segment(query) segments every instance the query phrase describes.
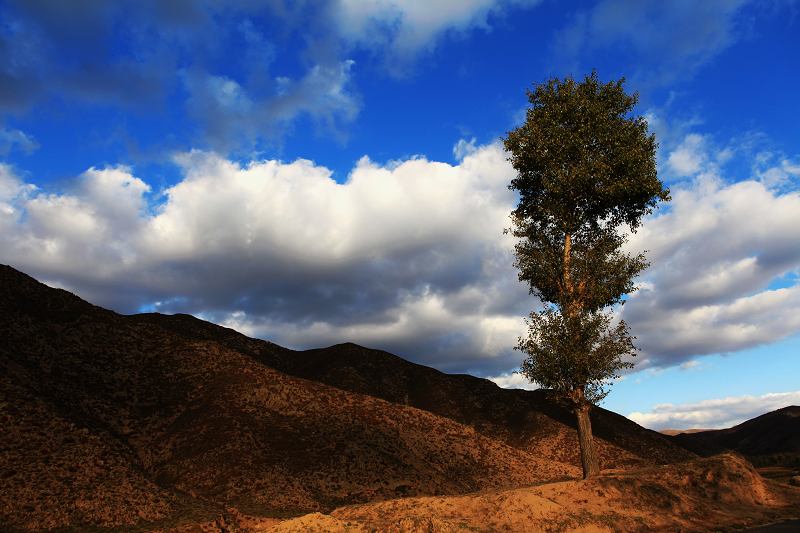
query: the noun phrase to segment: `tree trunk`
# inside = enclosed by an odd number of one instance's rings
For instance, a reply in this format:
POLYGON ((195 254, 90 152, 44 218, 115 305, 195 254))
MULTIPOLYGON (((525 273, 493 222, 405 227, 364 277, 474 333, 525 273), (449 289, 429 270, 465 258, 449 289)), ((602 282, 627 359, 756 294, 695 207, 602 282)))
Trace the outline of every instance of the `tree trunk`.
POLYGON ((562 275, 563 279, 563 290, 567 297, 566 301, 562 303, 562 310, 564 311, 566 316, 574 316, 574 310, 573 285, 571 277, 571 234, 567 233, 566 232, 564 240, 563 263, 563 271, 562 275))
MULTIPOLYGON (((573 390, 570 395, 574 403, 577 420, 578 435, 584 479, 594 476, 599 474, 599 459, 594 445, 589 412, 591 405, 586 399, 583 386, 573 390)), ((573 281, 571 275, 571 253, 572 241, 571 234, 566 233, 564 240, 563 263, 563 284, 567 297, 561 308, 567 317, 575 317, 581 311, 575 300, 573 281), (564 303, 567 308, 563 308, 564 303)))
POLYGON ((597 475, 600 471, 599 464, 599 459, 594 444, 589 413, 591 406, 587 404, 580 404, 575 409, 577 420, 578 435, 584 479, 597 475))

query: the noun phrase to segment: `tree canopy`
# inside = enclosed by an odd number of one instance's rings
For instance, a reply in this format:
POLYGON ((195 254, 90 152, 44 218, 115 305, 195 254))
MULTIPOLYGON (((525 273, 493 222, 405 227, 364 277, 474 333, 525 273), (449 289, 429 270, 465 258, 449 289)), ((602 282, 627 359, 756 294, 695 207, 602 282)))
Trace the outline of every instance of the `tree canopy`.
POLYGON ((634 229, 638 227, 641 217, 651 211, 658 201, 668 199, 668 192, 657 178, 655 155, 656 141, 644 118, 630 115, 638 99, 637 94, 627 95, 623 87, 624 80, 602 84, 594 71, 580 83, 571 78, 550 80, 527 93, 530 104, 524 125, 508 133, 504 143, 512 164, 518 173, 509 186, 519 192, 520 198, 515 214, 530 223, 545 225, 556 224, 563 232, 574 233, 586 226, 616 227, 623 223, 634 229))
POLYGON ((630 255, 622 250, 627 231, 636 231, 644 217, 661 201, 669 201, 669 192, 656 176, 656 141, 644 118, 633 114, 638 95, 624 92, 624 79, 603 84, 594 72, 578 83, 573 78, 552 79, 528 92, 529 106, 524 124, 507 134, 504 143, 517 174, 508 187, 519 194, 519 203, 511 213, 512 233, 518 239, 515 249, 519 277, 546 306, 530 314, 527 337, 520 337, 517 347, 527 355, 520 371, 527 377, 569 401, 576 411, 585 477, 599 471, 592 441, 588 412, 590 406, 605 397, 607 384, 621 369, 632 366, 623 356, 636 354, 626 323, 613 320, 607 308, 624 302, 624 296, 635 290, 634 278, 648 266, 643 253, 630 255))

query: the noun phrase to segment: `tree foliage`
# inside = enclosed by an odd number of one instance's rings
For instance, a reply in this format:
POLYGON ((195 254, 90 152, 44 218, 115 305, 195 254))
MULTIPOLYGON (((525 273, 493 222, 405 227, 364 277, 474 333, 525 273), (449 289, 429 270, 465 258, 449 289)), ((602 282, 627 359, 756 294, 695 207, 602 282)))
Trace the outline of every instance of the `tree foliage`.
POLYGON ((516 214, 512 218, 514 225, 512 234, 520 239, 515 246, 516 258, 515 265, 519 270, 519 280, 529 283, 530 291, 544 302, 555 304, 565 310, 570 309, 592 312, 620 303, 623 296, 635 290, 634 279, 647 265, 643 253, 632 256, 620 251, 626 237, 614 231, 580 228, 574 233, 566 233, 553 225, 533 224, 517 218, 516 214), (564 265, 565 235, 570 235, 569 276, 564 276, 564 265))
POLYGON ((651 212, 659 201, 669 201, 669 192, 657 178, 655 154, 656 142, 644 118, 632 115, 638 97, 624 92, 624 79, 602 84, 594 72, 582 81, 552 79, 527 92, 530 104, 524 125, 508 133, 504 143, 517 174, 508 187, 519 194, 518 206, 511 212, 511 233, 518 238, 515 249, 519 278, 547 305, 543 311, 530 313, 527 337, 520 337, 517 347, 527 355, 520 372, 569 401, 577 413, 585 476, 597 472, 588 414, 589 407, 607 395, 606 385, 622 369, 632 366, 624 357, 636 354, 633 340, 624 321, 614 324, 607 308, 624 302, 624 295, 635 291, 634 278, 648 266, 643 254, 624 253, 625 230, 636 231, 643 216, 651 212))
POLYGON ((552 79, 527 93, 530 104, 524 125, 508 133, 505 143, 512 164, 518 173, 509 186, 519 192, 520 199, 514 214, 527 223, 542 226, 557 225, 562 232, 575 233, 584 228, 616 227, 623 223, 636 230, 642 216, 650 212, 659 200, 668 200, 668 194, 657 177, 655 157, 656 142, 644 118, 629 116, 639 96, 625 94, 623 86, 624 80, 602 84, 594 72, 583 81, 552 79))
MULTIPOLYGON (((634 355, 635 351, 632 338, 624 321, 612 326, 610 316, 603 313, 588 313, 568 318, 551 307, 537 313, 532 313, 528 322, 528 337, 520 339, 519 348, 529 356, 522 362, 521 373, 529 377, 536 376, 536 381, 546 389, 565 392, 568 396, 575 391, 583 391, 583 396, 588 402, 596 404, 608 394, 606 383, 619 375, 621 369, 633 367, 632 363, 622 360, 621 355, 634 355)), ((579 398, 569 396, 571 403, 578 403, 579 398)))

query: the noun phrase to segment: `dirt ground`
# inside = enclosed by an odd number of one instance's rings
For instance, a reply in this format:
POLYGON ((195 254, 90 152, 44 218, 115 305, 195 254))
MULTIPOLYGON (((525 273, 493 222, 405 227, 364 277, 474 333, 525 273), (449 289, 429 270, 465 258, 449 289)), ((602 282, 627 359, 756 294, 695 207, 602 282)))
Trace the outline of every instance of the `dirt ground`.
MULTIPOLYGON (((401 533, 473 531, 546 532, 566 531, 595 532, 631 531, 738 531, 791 518, 800 518, 800 489, 763 477, 745 459, 733 454, 721 455, 674 465, 633 470, 607 471, 595 479, 542 484, 514 490, 488 491, 453 497, 415 497, 342 507, 328 514, 315 513, 276 524, 266 524, 252 531, 291 532, 357 532, 380 531, 401 533)), ((779 528, 755 531, 784 531, 779 528)))

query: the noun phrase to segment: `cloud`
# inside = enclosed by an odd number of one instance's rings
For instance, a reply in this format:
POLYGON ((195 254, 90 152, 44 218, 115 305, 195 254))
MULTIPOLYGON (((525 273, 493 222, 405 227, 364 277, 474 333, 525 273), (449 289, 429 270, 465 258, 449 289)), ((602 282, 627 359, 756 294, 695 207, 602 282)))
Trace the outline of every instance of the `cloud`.
POLYGON ((639 344, 648 356, 643 363, 647 365, 670 366, 699 355, 737 351, 777 341, 800 332, 800 287, 796 286, 764 291, 752 296, 744 297, 714 305, 707 305, 685 310, 655 308, 659 302, 647 309, 638 308, 624 315, 639 339, 639 344))
POLYGON ((6 156, 13 150, 17 149, 28 155, 39 149, 39 145, 33 137, 20 130, 16 129, 0 128, 0 156, 6 156))
POLYGON ((602 0, 589 9, 580 11, 574 15, 569 25, 558 33, 555 43, 556 54, 567 61, 576 61, 591 51, 615 50, 623 54, 627 63, 641 65, 635 76, 637 84, 663 84, 687 77, 743 36, 742 11, 750 0, 724 0, 665 2, 654 0, 602 0))
MULTIPOLYGON (((311 2, 285 7, 281 1, 254 4, 250 2, 131 2, 124 0, 120 2, 82 2, 79 6, 49 2, 12 2, 0 8, 0 112, 22 115, 33 107, 57 100, 80 106, 134 108, 143 113, 163 112, 168 105, 171 113, 184 112, 194 119, 200 130, 191 144, 217 150, 258 149, 282 136, 294 120, 305 115, 322 130, 340 133, 340 126, 354 120, 359 108, 359 100, 349 84, 352 63, 345 56, 317 60, 305 56, 304 47, 287 41, 294 30, 303 30, 297 10, 317 18, 327 17, 328 9, 315 9, 311 2), (281 66, 276 65, 276 42, 285 52, 281 66), (291 63, 300 61, 306 73, 297 76, 291 63)), ((13 141, 22 149, 34 146, 16 131, 0 133, 0 151, 13 141)))
POLYGON ((48 194, 18 180, 14 197, 9 203, 10 209, 5 220, 6 230, 0 240, 5 251, 3 259, 10 263, 31 265, 29 271, 51 276, 52 281, 64 280, 64 286, 80 286, 89 299, 100 298, 111 308, 124 309, 139 296, 131 292, 136 290, 127 280, 134 270, 142 266, 132 244, 142 230, 143 218, 147 206, 144 196, 149 190, 149 186, 129 173, 125 167, 98 169, 93 168, 80 175, 70 193, 48 194))
POLYGON ((231 78, 196 72, 186 75, 185 83, 189 96, 187 104, 190 115, 200 124, 208 145, 224 151, 241 146, 256 146, 261 138, 278 139, 298 117, 309 116, 315 124, 329 134, 343 135, 342 126, 353 121, 359 112, 360 103, 358 98, 349 86, 354 61, 348 60, 332 66, 314 65, 301 79, 293 80, 287 77, 279 77, 273 80, 273 90, 260 96, 253 96, 247 89, 231 78))
POLYGON ((754 167, 754 172, 758 179, 768 188, 772 190, 792 190, 800 180, 800 162, 786 157, 781 154, 777 154, 770 152, 759 152, 756 158, 757 163, 754 167))
POLYGON ((476 144, 476 140, 474 137, 469 140, 461 139, 454 145, 453 150, 453 155, 457 161, 461 161, 467 156, 473 153, 477 150, 476 144))
POLYGON ((13 226, 17 213, 16 204, 26 198, 36 190, 35 186, 23 183, 10 166, 6 164, 0 163, 0 221, 3 221, 0 228, 5 230, 6 226, 12 230, 17 229, 13 226))
MULTIPOLYGON (((754 178, 732 183, 722 179, 718 154, 710 153, 706 138, 689 133, 667 157, 668 164, 685 175, 695 176, 674 186, 670 208, 649 219, 628 243, 631 250, 647 250, 652 267, 644 274, 642 289, 631 297, 621 313, 639 339, 639 344, 644 351, 644 365, 669 366, 687 361, 698 355, 735 351, 785 338, 800 331, 800 300, 800 286, 797 282, 797 273, 800 268, 800 248, 789 244, 800 240, 800 194, 797 187, 777 187, 760 178, 771 173, 770 168, 754 171, 754 178), (784 280, 780 286, 773 286, 775 280, 784 280)), ((788 159, 782 158, 771 168, 784 169, 788 159)))
POLYGON ((731 427, 762 414, 792 405, 800 405, 800 391, 771 393, 760 396, 743 396, 706 400, 694 403, 657 405, 649 412, 633 412, 626 416, 644 427, 656 430, 671 429, 718 429, 731 427))
MULTIPOLYGON (((385 65, 393 72, 407 71, 421 52, 432 50, 445 34, 489 27, 490 17, 504 13, 510 6, 534 4, 535 0, 434 0, 423 3, 403 0, 349 1, 251 2, 247 0, 188 2, 136 1, 63 3, 12 1, 0 7, 0 112, 19 115, 53 100, 74 105, 137 108, 139 112, 186 112, 199 129, 190 146, 225 152, 255 153, 280 140, 296 120, 306 116, 322 132, 345 138, 344 127, 357 117, 361 102, 351 76, 354 52, 388 58, 385 65)), ((25 150, 33 146, 20 132, 0 130, 0 156, 12 143, 25 150)))
MULTIPOLYGON (((332 171, 309 160, 235 162, 210 152, 192 151, 176 156, 184 177, 174 185, 156 193, 128 167, 90 168, 71 189, 59 194, 34 189, 2 166, 0 259, 40 278, 69 287, 91 301, 128 313, 141 309, 191 313, 293 347, 311 347, 348 340, 388 350, 441 369, 503 377, 523 356, 512 349, 524 326, 522 320, 537 304, 513 269, 512 238, 501 233, 516 199, 507 186, 514 173, 499 142, 478 147, 471 141, 461 141, 454 147, 460 161, 454 165, 418 157, 381 164, 362 157, 341 184, 332 178, 332 171)), ((790 183, 776 189, 758 177, 731 183, 720 177, 724 167, 707 136, 697 145, 688 134, 666 158, 696 144, 697 169, 674 187, 671 207, 648 218, 627 245, 631 251, 646 250, 652 265, 618 314, 627 321, 642 351, 637 368, 689 367, 703 355, 736 351, 773 342, 800 332, 800 247, 800 191, 790 183)), ((794 159, 777 154, 763 160, 759 169, 792 169, 794 159)))
POLYGON ((35 2, 11 1, 2 7, 3 22, 0 26, 0 79, 3 87, 0 91, 0 110, 19 112, 55 94, 68 95, 80 101, 107 104, 144 105, 163 97, 167 88, 165 84, 174 68, 175 55, 168 46, 161 46, 167 38, 167 29, 145 15, 147 10, 131 10, 129 3, 82 2, 78 5, 53 2, 35 2))
POLYGON ((502 388, 511 389, 515 389, 534 390, 538 388, 538 385, 529 381, 526 377, 519 373, 514 372, 512 373, 507 373, 487 378, 502 388))
POLYGON ((14 210, 0 239, 0 259, 38 277, 72 289, 94 302, 127 312, 143 307, 168 312, 191 312, 292 347, 309 347, 349 340, 391 350, 428 364, 455 371, 499 372, 518 364, 510 345, 525 327, 521 318, 533 303, 513 271, 510 238, 502 234, 514 197, 506 187, 513 172, 499 143, 476 148, 455 165, 418 158, 381 165, 362 157, 343 184, 334 181, 331 171, 310 161, 255 161, 243 166, 210 153, 194 151, 178 157, 185 178, 156 197, 129 168, 91 169, 79 177, 78 185, 62 195, 43 192, 24 198, 15 192, 23 184, 13 181, 14 210))
POLYGON ((690 360, 683 363, 682 362, 679 366, 681 370, 687 370, 698 369, 702 367, 702 363, 700 361, 696 360, 690 360))
POLYGON ((671 170, 680 176, 692 176, 701 170, 705 161, 704 137, 698 134, 693 133, 686 136, 683 141, 675 150, 671 152, 667 160, 667 163, 671 170))
POLYGON ((540 0, 436 0, 425 2, 410 0, 378 0, 370 2, 355 0, 340 0, 333 11, 334 20, 343 39, 351 44, 388 49, 392 61, 400 62, 393 67, 402 69, 405 62, 421 51, 432 49, 443 35, 454 32, 462 32, 474 28, 489 29, 489 15, 501 14, 510 7, 517 5, 534 5, 540 0))

